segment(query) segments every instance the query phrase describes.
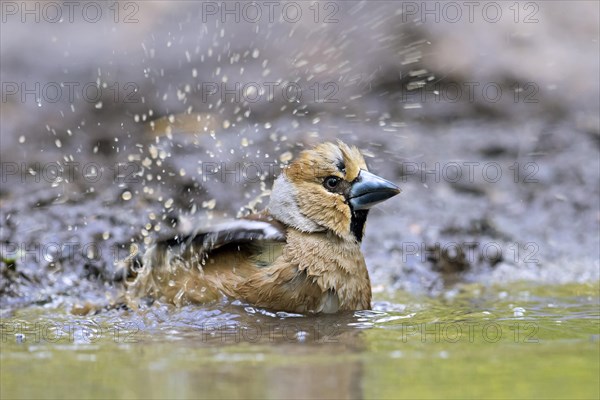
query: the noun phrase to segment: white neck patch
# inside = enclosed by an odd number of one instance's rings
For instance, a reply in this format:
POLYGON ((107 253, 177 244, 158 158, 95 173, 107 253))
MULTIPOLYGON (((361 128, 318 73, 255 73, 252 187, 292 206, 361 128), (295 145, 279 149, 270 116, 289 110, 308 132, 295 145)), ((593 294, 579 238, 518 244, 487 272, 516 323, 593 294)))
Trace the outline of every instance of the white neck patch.
POLYGON ((297 201, 297 192, 293 184, 282 174, 275 181, 271 193, 269 204, 267 208, 270 214, 278 220, 285 224, 304 232, 314 232, 325 231, 326 229, 304 216, 300 210, 297 201))

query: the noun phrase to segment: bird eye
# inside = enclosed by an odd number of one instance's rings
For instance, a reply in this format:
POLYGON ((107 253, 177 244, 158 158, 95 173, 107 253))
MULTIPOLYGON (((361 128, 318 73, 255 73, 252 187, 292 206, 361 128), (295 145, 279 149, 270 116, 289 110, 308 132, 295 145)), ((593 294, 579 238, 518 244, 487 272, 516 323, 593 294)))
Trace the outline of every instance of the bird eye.
POLYGON ((324 179, 324 185, 326 188, 331 190, 336 188, 339 184, 341 181, 342 180, 338 177, 334 176, 330 176, 324 179))

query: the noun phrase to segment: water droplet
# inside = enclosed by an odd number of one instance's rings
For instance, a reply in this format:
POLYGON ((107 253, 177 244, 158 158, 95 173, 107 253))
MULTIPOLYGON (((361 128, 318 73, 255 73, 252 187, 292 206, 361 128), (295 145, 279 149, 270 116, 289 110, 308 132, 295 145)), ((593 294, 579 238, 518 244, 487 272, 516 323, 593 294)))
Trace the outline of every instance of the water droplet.
POLYGON ((208 201, 203 201, 202 203, 202 207, 211 210, 215 208, 216 204, 216 199, 212 199, 208 201))
POLYGON ((152 159, 156 159, 158 156, 158 150, 156 146, 152 145, 150 145, 149 148, 149 152, 152 159))
POLYGON ((306 341, 307 337, 308 337, 308 333, 304 331, 298 331, 296 334, 296 338, 299 342, 303 342, 306 341))
POLYGON ((516 307, 514 308, 513 309, 514 317, 523 317, 526 311, 524 308, 520 307, 516 307))
POLYGON ((404 355, 403 354, 401 351, 397 350, 394 351, 393 351, 389 354, 391 358, 400 358, 404 355))
POLYGON ((285 151, 287 152, 282 153, 279 158, 281 162, 285 163, 286 162, 290 161, 293 157, 292 153, 289 151, 285 151))

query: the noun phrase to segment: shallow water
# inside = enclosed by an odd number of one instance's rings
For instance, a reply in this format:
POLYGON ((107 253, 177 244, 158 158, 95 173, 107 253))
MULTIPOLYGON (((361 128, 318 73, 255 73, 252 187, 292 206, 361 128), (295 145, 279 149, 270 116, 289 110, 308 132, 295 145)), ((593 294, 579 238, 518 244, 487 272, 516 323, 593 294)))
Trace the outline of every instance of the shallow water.
POLYGON ((7 15, 1 40, 1 80, 21 92, 4 95, 0 115, 0 398, 599 398, 600 164, 598 1, 502 3, 502 21, 490 23, 477 7, 474 23, 466 6, 460 22, 408 19, 405 6, 424 6, 425 2, 300 2, 304 17, 296 23, 283 20, 239 23, 203 12, 207 2, 125 2, 122 18, 135 6, 137 23, 114 23, 112 1, 103 5, 105 19, 95 24, 79 17, 62 23, 34 22, 33 15, 7 15), (375 294, 375 311, 331 316, 297 316, 271 313, 228 302, 176 310, 163 306, 138 311, 114 310, 80 318, 69 311, 75 303, 107 304, 119 287, 113 282, 120 263, 133 250, 237 212, 266 193, 284 161, 312 144, 340 139, 360 147, 372 171, 402 186, 403 194, 371 211, 363 248, 375 294), (222 89, 279 83, 296 82, 305 95, 292 101, 281 92, 250 102, 245 90, 234 100, 222 89), (46 91, 60 82, 77 84, 74 98, 65 91, 58 102, 46 91), (334 6, 336 23, 314 19, 317 4, 326 15, 334 6), (96 100, 80 89, 89 86, 108 89, 96 100), (482 89, 492 85, 505 94, 500 98, 489 98, 482 89), (499 168, 499 181, 487 175, 489 165, 499 168), (223 88, 209 96, 206 83, 223 88), (29 91, 37 85, 45 90, 35 96, 29 91), (337 94, 325 102, 333 83, 337 94), (536 24, 516 20, 534 17, 536 24))
POLYGON ((238 304, 221 303, 208 306, 173 309, 163 306, 137 311, 110 311, 95 316, 76 317, 57 309, 24 309, 2 319, 2 355, 1 397, 54 398, 216 398, 546 398, 598 398, 600 381, 600 314, 598 285, 533 286, 529 284, 494 288, 467 284, 434 298, 397 293, 392 299, 379 294, 373 310, 332 316, 306 316, 272 313, 238 304))

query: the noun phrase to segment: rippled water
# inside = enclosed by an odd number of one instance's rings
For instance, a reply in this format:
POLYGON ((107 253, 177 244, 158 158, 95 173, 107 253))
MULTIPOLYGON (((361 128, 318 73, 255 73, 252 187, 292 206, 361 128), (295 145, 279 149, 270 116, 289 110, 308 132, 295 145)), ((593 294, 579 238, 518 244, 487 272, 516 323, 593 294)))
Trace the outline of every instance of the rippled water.
POLYGON ((400 294, 393 298, 380 297, 372 310, 329 316, 307 316, 270 312, 235 303, 177 309, 158 307, 136 311, 110 311, 91 317, 77 317, 52 309, 24 309, 2 319, 2 362, 1 397, 56 398, 162 398, 166 397, 233 398, 490 398, 599 398, 600 314, 598 285, 584 285, 496 288, 475 285, 462 287, 435 298, 400 294))
POLYGON ((137 23, 115 23, 114 3, 101 1, 105 18, 95 24, 83 19, 34 22, 34 15, 2 14, 1 81, 21 93, 4 93, 0 121, 0 346, 0 398, 45 398, 600 398, 598 225, 600 220, 598 85, 598 2, 501 2, 503 19, 495 24, 482 17, 482 7, 465 7, 461 22, 407 19, 406 6, 423 6, 425 2, 345 1, 295 2, 303 7, 303 18, 296 23, 261 19, 258 23, 206 16, 205 2, 124 2, 122 18, 135 6, 137 23), (276 174, 271 168, 314 143, 339 138, 364 150, 370 169, 402 186, 403 195, 371 211, 363 248, 377 300, 373 311, 327 316, 275 314, 234 302, 176 309, 164 306, 136 311, 114 310, 83 317, 70 314, 72 303, 107 304, 120 288, 113 283, 116 267, 132 250, 236 212, 267 192, 276 174), (210 96, 206 84, 222 88, 268 86, 295 82, 304 92, 302 99, 263 95, 258 102, 232 98, 222 90, 210 96), (51 88, 74 83, 77 95, 53 99, 51 88), (320 3, 322 12, 335 11, 335 24, 313 18, 320 3), (88 86, 107 89, 95 100, 79 89, 88 86), (482 89, 492 86, 504 93, 501 99, 490 99, 482 89), (483 173, 489 165, 501 168, 498 182, 483 173), (434 251, 461 245, 456 258, 434 251), (260 166, 260 176, 244 176, 246 165, 260 166), (334 82, 334 102, 325 102, 334 82), (531 16, 537 23, 516 22, 531 16), (486 249, 501 249, 490 258, 486 249))

